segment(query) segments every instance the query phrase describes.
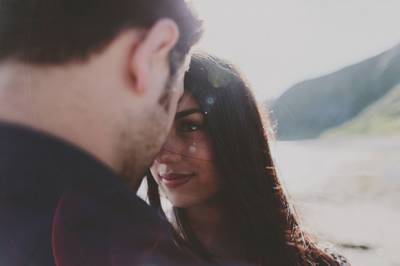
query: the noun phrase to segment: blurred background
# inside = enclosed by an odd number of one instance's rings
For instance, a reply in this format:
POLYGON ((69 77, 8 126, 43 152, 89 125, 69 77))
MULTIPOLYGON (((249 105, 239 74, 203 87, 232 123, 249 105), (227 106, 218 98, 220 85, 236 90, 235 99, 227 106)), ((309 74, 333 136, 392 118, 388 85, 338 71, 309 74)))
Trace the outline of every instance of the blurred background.
POLYGON ((273 152, 280 176, 307 230, 318 237, 321 241, 331 243, 355 265, 400 265, 399 241, 400 233, 400 18, 400 0, 249 0, 245 1, 213 0, 198 0, 193 4, 206 23, 206 34, 200 44, 200 48, 227 59, 239 66, 252 85, 257 98, 265 107, 274 123, 276 138, 272 143, 273 152))

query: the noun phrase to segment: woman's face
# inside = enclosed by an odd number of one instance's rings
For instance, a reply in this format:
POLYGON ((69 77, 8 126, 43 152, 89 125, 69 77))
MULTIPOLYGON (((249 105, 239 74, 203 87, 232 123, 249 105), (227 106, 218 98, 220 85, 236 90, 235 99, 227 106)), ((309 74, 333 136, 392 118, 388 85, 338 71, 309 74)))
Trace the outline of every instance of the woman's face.
POLYGON ((186 93, 179 104, 172 128, 163 147, 152 166, 151 171, 161 190, 175 207, 187 208, 189 207, 203 204, 212 199, 216 195, 218 188, 218 179, 214 163, 214 156, 204 124, 204 114, 200 111, 199 106, 192 96, 186 93))

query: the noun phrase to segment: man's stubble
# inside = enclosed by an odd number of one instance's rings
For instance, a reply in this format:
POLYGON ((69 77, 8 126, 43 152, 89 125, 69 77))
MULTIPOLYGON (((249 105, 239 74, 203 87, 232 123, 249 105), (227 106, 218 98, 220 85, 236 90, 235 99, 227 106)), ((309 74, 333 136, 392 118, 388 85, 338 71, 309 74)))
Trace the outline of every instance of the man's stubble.
POLYGON ((129 128, 120 134, 119 143, 122 164, 119 173, 124 183, 128 185, 130 189, 137 191, 146 172, 157 154, 160 150, 168 134, 169 128, 172 123, 170 115, 171 104, 173 92, 173 87, 175 84, 175 77, 170 77, 166 83, 163 91, 158 101, 158 105, 152 108, 148 108, 141 113, 143 121, 141 125, 131 125, 126 128, 129 128), (129 130, 132 126, 137 128, 134 130, 129 130), (137 132, 134 134, 129 132, 137 132))

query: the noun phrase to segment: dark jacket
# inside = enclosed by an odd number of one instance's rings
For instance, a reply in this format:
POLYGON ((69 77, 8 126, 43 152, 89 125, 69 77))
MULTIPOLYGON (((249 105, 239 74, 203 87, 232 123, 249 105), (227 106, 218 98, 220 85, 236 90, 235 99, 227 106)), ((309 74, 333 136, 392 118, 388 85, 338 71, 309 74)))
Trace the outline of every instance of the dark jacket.
POLYGON ((118 177, 107 167, 80 149, 53 136, 20 126, 0 122, 0 266, 45 266, 49 265, 66 266, 90 266, 159 265, 195 265, 196 263, 178 251, 172 240, 172 230, 167 222, 163 220, 143 201, 121 184, 118 177))

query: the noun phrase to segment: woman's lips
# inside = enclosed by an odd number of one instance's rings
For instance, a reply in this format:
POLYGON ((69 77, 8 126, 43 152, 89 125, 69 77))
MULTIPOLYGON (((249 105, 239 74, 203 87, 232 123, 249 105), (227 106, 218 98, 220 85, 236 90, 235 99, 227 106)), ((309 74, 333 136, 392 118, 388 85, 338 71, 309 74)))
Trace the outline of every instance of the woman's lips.
POLYGON ((180 186, 188 182, 194 175, 195 174, 184 174, 170 173, 172 174, 168 174, 160 176, 161 182, 167 187, 171 188, 175 188, 180 186))

